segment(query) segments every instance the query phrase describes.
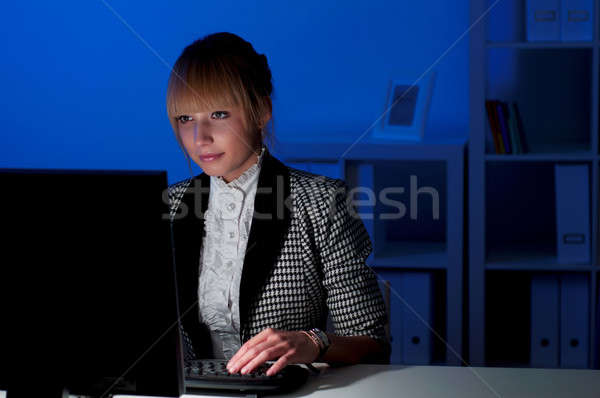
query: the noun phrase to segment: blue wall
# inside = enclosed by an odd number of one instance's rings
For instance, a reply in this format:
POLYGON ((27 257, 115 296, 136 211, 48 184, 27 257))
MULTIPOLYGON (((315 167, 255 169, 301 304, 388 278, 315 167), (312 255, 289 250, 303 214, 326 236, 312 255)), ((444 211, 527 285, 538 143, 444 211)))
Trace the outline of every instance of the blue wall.
POLYGON ((152 2, 112 1, 30 2, 4 2, 0 15, 1 83, 2 87, 0 167, 167 169, 171 183, 187 176, 186 162, 173 136, 165 111, 165 94, 169 68, 187 44, 206 34, 218 31, 231 31, 250 41, 258 51, 267 55, 273 71, 275 133, 280 141, 295 136, 324 136, 329 134, 357 138, 379 117, 383 109, 388 79, 419 75, 434 64, 438 73, 426 135, 445 137, 466 137, 468 125, 468 34, 452 46, 468 27, 468 4, 467 0, 451 1, 407 2, 379 0, 345 2, 343 9, 333 2, 308 0, 295 4, 280 1, 152 2))

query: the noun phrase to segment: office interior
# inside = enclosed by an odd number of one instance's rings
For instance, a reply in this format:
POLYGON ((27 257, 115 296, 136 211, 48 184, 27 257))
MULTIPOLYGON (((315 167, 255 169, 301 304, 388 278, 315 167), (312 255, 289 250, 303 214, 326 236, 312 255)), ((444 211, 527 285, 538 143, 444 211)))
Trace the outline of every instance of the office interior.
MULTIPOLYGON (((529 0, 400 2, 388 0, 329 2, 310 0, 300 2, 222 0, 218 2, 4 2, 0 15, 3 101, 0 168, 146 170, 167 170, 169 185, 189 177, 191 173, 166 116, 165 99, 169 71, 185 44, 212 32, 229 31, 244 37, 267 56, 273 75, 273 154, 289 166, 343 180, 353 187, 366 187, 377 194, 388 187, 402 188, 387 196, 393 203, 358 204, 374 247, 367 263, 377 275, 387 303, 392 341, 391 365, 573 369, 600 369, 600 293, 599 220, 600 142, 599 138, 600 48, 598 0, 578 1, 577 8, 589 10, 589 27, 568 36, 558 20, 557 31, 533 31, 530 7, 566 9, 569 0, 538 5, 529 0), (422 131, 389 129, 390 86, 398 81, 422 87, 435 74, 425 110, 422 131), (387 129, 388 139, 375 135, 387 129)), ((193 164, 194 175, 203 172, 193 164)))

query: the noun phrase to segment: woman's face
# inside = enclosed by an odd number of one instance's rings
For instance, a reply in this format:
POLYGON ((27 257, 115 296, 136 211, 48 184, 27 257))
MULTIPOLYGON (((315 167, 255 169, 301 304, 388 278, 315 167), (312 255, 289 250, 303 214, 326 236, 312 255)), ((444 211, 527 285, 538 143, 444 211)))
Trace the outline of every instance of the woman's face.
POLYGON ((256 134, 247 127, 245 115, 242 108, 237 107, 225 107, 209 111, 177 116, 177 122, 181 139, 184 146, 189 155, 202 169, 205 173, 211 176, 222 176, 225 181, 229 182, 237 178, 257 161, 256 149, 258 144, 256 134), (213 154, 220 155, 213 159, 205 159, 204 155, 213 154))

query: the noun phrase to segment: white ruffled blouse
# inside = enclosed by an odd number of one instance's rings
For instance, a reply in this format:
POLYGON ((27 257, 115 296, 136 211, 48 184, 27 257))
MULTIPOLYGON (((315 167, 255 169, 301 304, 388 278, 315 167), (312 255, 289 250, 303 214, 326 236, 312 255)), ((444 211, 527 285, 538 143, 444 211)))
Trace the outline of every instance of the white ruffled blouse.
POLYGON ((265 147, 263 146, 257 162, 236 179, 228 183, 220 177, 210 176, 210 190, 208 207, 205 213, 205 227, 206 235, 203 240, 198 291, 200 320, 208 326, 211 335, 214 357, 230 359, 240 347, 239 290, 245 252, 251 225, 259 174, 265 147))

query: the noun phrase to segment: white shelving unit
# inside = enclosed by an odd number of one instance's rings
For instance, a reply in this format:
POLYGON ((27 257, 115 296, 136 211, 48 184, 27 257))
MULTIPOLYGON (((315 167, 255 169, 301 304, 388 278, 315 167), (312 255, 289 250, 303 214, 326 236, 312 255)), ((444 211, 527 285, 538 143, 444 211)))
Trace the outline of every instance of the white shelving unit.
MULTIPOLYGON (((284 142, 272 152, 289 166, 345 180, 351 190, 361 186, 373 192, 376 199, 373 206, 359 205, 357 209, 370 235, 374 249, 367 262, 381 278, 391 283, 391 306, 392 363, 412 363, 403 357, 402 319, 405 308, 401 275, 408 272, 424 272, 432 275, 432 296, 428 299, 432 305, 431 324, 432 347, 430 358, 421 363, 460 365, 463 357, 463 305, 465 299, 463 285, 464 252, 465 145, 464 139, 445 142, 398 143, 366 138, 354 145, 351 141, 335 140, 314 142, 304 141, 284 142), (388 193, 386 197, 401 203, 407 213, 392 220, 382 216, 401 211, 388 208, 378 199, 380 192, 390 187, 403 188, 404 192, 388 193)), ((368 198, 357 192, 354 200, 363 200, 368 198)), ((407 303, 417 308, 424 303, 407 303)))
MULTIPOLYGON (((532 324, 530 301, 531 279, 541 275, 554 275, 562 278, 577 274, 585 276, 589 295, 589 310, 583 322, 589 326, 588 367, 598 368, 598 271, 598 214, 599 148, 598 131, 600 42, 598 38, 598 13, 593 14, 594 40, 585 42, 526 42, 526 0, 471 0, 471 22, 478 21, 470 32, 470 102, 469 165, 469 292, 468 351, 469 363, 474 366, 531 366, 530 343, 532 324), (554 169, 555 164, 587 165, 590 178, 590 224, 591 260, 589 264, 560 264, 557 259, 554 169), (496 154, 492 142, 485 105, 487 99, 517 102, 523 121, 524 133, 531 150, 523 154, 496 154)), ((593 0, 595 10, 599 9, 599 0, 593 0)), ((577 311, 574 306, 560 311, 577 311)))

